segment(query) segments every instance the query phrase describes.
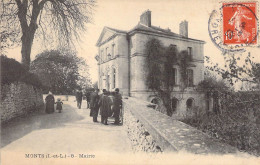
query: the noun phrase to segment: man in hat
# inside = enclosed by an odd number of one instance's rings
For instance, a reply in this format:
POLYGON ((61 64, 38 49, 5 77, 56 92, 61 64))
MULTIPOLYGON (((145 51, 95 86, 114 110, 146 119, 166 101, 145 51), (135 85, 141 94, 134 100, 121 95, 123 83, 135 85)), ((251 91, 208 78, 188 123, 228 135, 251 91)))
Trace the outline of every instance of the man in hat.
POLYGON ((122 97, 120 93, 119 94, 119 90, 117 87, 115 90, 113 105, 113 109, 115 120, 114 124, 118 125, 120 123, 119 118, 120 110, 122 107, 122 97))
POLYGON ((97 122, 97 119, 99 107, 98 103, 99 101, 99 94, 98 96, 99 89, 95 89, 95 91, 91 93, 90 98, 90 108, 92 113, 91 113, 93 117, 93 122, 97 122))
POLYGON ((110 115, 111 117, 111 103, 112 105, 110 98, 108 97, 109 93, 110 92, 105 91, 102 95, 100 99, 99 100, 100 113, 101 117, 101 122, 106 125, 108 125, 107 120, 110 115))

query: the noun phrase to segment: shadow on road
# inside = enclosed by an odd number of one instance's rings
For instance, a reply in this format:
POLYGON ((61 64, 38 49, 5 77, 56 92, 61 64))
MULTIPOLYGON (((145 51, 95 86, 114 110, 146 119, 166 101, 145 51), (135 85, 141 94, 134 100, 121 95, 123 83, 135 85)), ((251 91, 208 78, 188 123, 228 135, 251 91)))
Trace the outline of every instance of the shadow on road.
POLYGON ((9 122, 2 125, 1 128, 1 148, 2 148, 7 145, 16 140, 19 139, 33 131, 41 129, 49 129, 59 127, 63 127, 65 123, 78 121, 84 119, 84 117, 78 114, 75 110, 75 108, 69 105, 65 102, 62 113, 59 113, 55 112, 52 114, 46 114, 43 109, 39 111, 35 112, 32 113, 26 116, 17 118, 9 122))

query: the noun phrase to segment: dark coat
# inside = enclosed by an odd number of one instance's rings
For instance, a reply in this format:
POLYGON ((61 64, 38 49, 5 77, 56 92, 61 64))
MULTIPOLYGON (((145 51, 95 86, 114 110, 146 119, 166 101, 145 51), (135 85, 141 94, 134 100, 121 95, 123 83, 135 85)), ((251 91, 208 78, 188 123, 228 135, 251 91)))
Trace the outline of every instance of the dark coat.
POLYGON ((106 95, 102 95, 100 99, 99 99, 100 115, 106 118, 106 117, 110 117, 111 115, 111 107, 112 103, 110 98, 106 95))
POLYGON ((54 106, 55 100, 53 95, 50 94, 46 96, 48 97, 45 98, 46 105, 45 112, 48 113, 53 113, 54 111, 54 106))
POLYGON ((76 100, 78 101, 82 101, 83 94, 81 93, 83 92, 76 92, 76 100))
POLYGON ((120 109, 122 106, 122 97, 120 93, 116 93, 114 94, 113 105, 113 111, 120 111, 120 109))
POLYGON ((87 102, 91 101, 91 97, 92 93, 88 92, 87 94, 86 92, 86 98, 87 102))
POLYGON ((99 108, 99 97, 98 93, 94 92, 92 92, 90 96, 90 108, 93 109, 99 108))

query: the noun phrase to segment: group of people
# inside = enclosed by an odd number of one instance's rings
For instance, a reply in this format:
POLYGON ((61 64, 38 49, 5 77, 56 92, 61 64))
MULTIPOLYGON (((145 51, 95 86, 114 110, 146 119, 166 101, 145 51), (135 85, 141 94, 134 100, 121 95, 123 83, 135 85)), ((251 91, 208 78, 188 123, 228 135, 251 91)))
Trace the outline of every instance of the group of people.
POLYGON ((55 103, 55 101, 54 97, 51 92, 49 92, 45 99, 46 104, 45 111, 45 112, 49 114, 49 113, 53 113, 55 111, 54 104, 56 104, 56 111, 57 109, 60 114, 62 110, 62 105, 63 103, 59 97, 55 103))
MULTIPOLYGON (((100 113, 101 117, 101 123, 108 125, 108 117, 114 116, 115 120, 114 124, 119 125, 120 123, 119 114, 120 116, 120 111, 122 107, 122 97, 120 93, 118 88, 116 88, 114 92, 110 92, 103 89, 103 93, 99 95, 99 89, 95 89, 95 91, 89 94, 88 94, 86 99, 88 104, 88 108, 90 108, 90 116, 93 117, 93 122, 97 122, 98 113, 100 113)), ((55 103, 56 105, 56 111, 57 109, 59 113, 61 113, 62 107, 63 102, 58 98, 56 102, 55 101, 54 97, 50 91, 49 93, 45 99, 46 104, 46 108, 45 109, 46 113, 52 113, 55 111, 54 106, 55 103)), ((83 95, 81 91, 77 91, 76 93, 76 97, 77 105, 78 109, 81 109, 82 99, 83 99, 83 95)))
POLYGON ((101 119, 101 123, 105 124, 103 125, 108 125, 108 117, 114 116, 115 120, 114 124, 119 125, 120 123, 119 117, 120 113, 120 109, 122 108, 122 97, 120 93, 118 87, 117 89, 116 87, 115 92, 110 92, 103 89, 103 93, 99 95, 99 89, 95 89, 95 91, 90 94, 90 116, 94 117, 93 118, 93 122, 98 122, 97 120, 99 109, 100 111, 101 119))

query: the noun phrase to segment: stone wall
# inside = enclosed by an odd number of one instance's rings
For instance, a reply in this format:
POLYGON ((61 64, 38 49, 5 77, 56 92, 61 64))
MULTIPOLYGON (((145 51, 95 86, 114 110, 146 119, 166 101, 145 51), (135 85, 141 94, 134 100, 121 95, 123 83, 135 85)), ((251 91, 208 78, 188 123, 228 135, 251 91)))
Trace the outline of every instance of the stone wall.
POLYGON ((239 153, 237 149, 227 144, 222 143, 218 140, 188 125, 172 118, 153 109, 148 106, 151 103, 134 98, 130 97, 123 100, 124 104, 125 122, 123 123, 127 126, 128 130, 129 137, 132 142, 133 148, 135 151, 158 152, 174 152, 183 151, 198 154, 235 154, 239 153))
POLYGON ((24 83, 20 82, 16 82, 9 85, 3 85, 1 88, 1 123, 7 122, 8 121, 16 117, 24 115, 32 111, 35 111, 40 109, 44 104, 41 90, 36 88, 31 85, 28 85, 24 83))
POLYGON ((124 120, 124 124, 126 125, 128 136, 131 142, 132 150, 135 152, 145 152, 152 153, 163 152, 159 145, 156 142, 144 126, 138 119, 134 117, 131 111, 126 107, 126 110, 124 114, 125 118, 124 120))

